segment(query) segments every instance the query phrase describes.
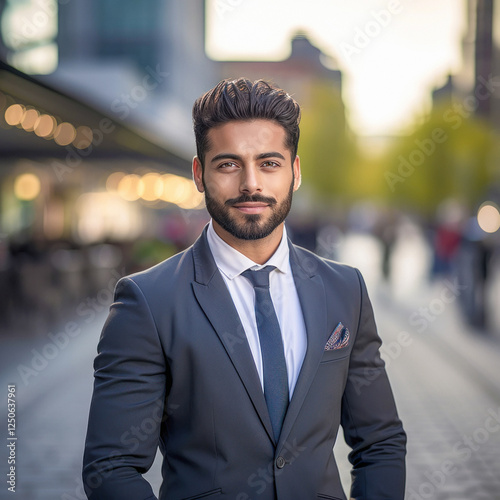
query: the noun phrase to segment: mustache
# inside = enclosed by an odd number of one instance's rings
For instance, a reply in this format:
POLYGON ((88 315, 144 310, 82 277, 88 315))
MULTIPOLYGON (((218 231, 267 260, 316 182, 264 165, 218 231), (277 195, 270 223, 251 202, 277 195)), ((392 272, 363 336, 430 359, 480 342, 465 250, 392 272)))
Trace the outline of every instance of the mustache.
POLYGON ((275 198, 267 197, 260 195, 255 195, 251 196, 251 195, 244 194, 238 197, 226 200, 225 203, 226 206, 231 206, 240 203, 257 202, 261 203, 265 203, 271 206, 277 205, 277 201, 275 198))

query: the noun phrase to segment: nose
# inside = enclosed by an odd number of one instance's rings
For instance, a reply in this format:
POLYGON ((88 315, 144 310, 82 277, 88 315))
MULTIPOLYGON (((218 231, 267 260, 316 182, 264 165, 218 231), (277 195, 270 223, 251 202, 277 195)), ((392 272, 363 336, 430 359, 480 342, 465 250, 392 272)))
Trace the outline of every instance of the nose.
POLYGON ((261 175, 257 168, 251 167, 247 167, 242 170, 240 186, 240 190, 242 193, 251 194, 262 191, 262 186, 261 175))

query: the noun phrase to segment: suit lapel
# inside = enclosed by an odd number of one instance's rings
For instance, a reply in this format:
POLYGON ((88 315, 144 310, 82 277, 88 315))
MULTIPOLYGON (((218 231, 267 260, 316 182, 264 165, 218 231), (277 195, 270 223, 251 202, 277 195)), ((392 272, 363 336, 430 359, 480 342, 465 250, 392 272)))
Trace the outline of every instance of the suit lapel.
POLYGON ((306 262, 307 257, 301 259, 292 244, 290 242, 290 260, 295 284, 299 298, 306 328, 307 340, 307 349, 294 391, 284 422, 278 445, 285 441, 299 413, 310 386, 316 374, 324 349, 325 340, 320 333, 326 331, 327 322, 326 299, 323 282, 320 275, 315 272, 315 267, 307 264, 317 264, 316 258, 311 258, 306 262))
POLYGON ((211 254, 206 236, 207 227, 193 247, 193 256, 195 272, 195 280, 192 284, 194 292, 200 306, 215 330, 239 376, 270 438, 274 441, 272 428, 260 381, 246 336, 238 314, 228 290, 211 254))

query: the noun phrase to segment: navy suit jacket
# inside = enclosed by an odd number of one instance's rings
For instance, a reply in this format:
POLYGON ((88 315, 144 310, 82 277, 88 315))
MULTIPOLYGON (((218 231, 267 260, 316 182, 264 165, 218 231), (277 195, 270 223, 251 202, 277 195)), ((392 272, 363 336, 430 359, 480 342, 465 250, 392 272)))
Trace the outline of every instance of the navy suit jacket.
POLYGON ((151 500, 155 498, 148 482, 142 476, 152 465, 158 445, 163 453, 161 500, 286 500, 345 499, 332 449, 341 424, 347 444, 351 445, 352 485, 350 496, 357 500, 403 500, 405 484, 405 437, 379 351, 380 342, 363 279, 356 269, 320 258, 290 243, 290 261, 307 331, 307 350, 279 440, 275 442, 261 384, 244 331, 231 298, 210 251, 205 231, 191 248, 147 270, 121 279, 116 286, 115 299, 100 339, 95 365, 95 381, 84 456, 83 480, 88 499, 151 500), (346 347, 325 350, 326 343, 340 322, 351 332, 346 347))

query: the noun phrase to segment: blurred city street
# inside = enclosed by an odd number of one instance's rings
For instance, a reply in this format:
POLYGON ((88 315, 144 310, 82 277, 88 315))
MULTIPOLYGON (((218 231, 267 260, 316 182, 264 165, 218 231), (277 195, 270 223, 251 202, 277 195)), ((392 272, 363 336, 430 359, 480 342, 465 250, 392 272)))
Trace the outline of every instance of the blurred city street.
MULTIPOLYGON (((300 142, 294 150, 289 129, 285 146, 300 157, 300 172, 294 168, 294 181, 301 181, 286 222, 291 241, 321 256, 360 268, 367 283, 398 410, 408 437, 406 500, 500 500, 500 0, 397 1, 285 0, 152 0, 145 2, 110 0, 0 0, 0 379, 4 392, 0 499, 12 497, 23 500, 85 500, 81 472, 97 345, 118 278, 154 265, 191 245, 210 218, 204 196, 193 182, 193 155, 204 161, 203 142, 193 135, 192 103, 220 82, 245 76, 250 82, 263 79, 281 88, 300 105, 300 142), (8 461, 15 457, 15 495, 9 495, 8 461), (7 423, 15 417, 15 430, 7 423)), ((347 498, 350 484, 349 450, 340 431, 334 451, 347 498)), ((158 495, 161 479, 159 452, 146 477, 158 495)), ((372 373, 359 382, 370 386, 372 373)))
MULTIPOLYGON (((340 252, 342 256, 350 254, 353 261, 363 269, 371 295, 379 330, 384 342, 383 351, 401 417, 408 435, 408 459, 407 500, 433 499, 446 500, 500 500, 500 383, 498 375, 500 360, 500 340, 467 328, 460 315, 458 297, 461 292, 460 285, 452 279, 440 280, 431 285, 422 283, 395 295, 388 284, 383 282, 374 266, 377 256, 372 238, 355 236, 346 239, 340 252), (359 256, 352 254, 356 246, 359 256)), ((103 311, 90 322, 79 320, 78 329, 69 323, 29 343, 6 341, 1 355, 3 387, 16 383, 18 420, 17 435, 18 476, 17 497, 24 500, 84 500, 80 476, 84 437, 92 386, 92 364, 100 331, 106 315, 103 311), (72 337, 56 334, 63 331, 80 332, 72 337)), ((335 449, 344 486, 348 492, 350 466, 346 457, 348 449, 340 435, 335 449)), ((160 483, 159 460, 147 475, 157 493, 160 483)))

